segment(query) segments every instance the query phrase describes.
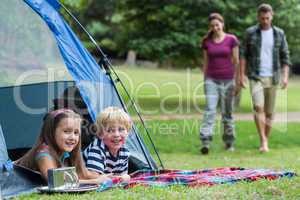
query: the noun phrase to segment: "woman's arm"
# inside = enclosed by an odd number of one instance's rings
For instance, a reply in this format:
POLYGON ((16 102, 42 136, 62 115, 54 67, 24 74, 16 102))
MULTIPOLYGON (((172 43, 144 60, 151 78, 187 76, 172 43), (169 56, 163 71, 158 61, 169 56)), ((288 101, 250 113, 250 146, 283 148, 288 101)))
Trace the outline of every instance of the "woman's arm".
POLYGON ((236 68, 238 67, 239 63, 239 48, 240 47, 236 46, 233 48, 232 55, 233 63, 236 68))
POLYGON ((207 54, 207 50, 203 50, 203 61, 202 68, 204 76, 205 77, 207 69, 208 58, 207 54))
POLYGON ((240 80, 241 76, 240 76, 239 59, 239 46, 235 46, 233 49, 232 54, 232 61, 234 66, 234 70, 235 84, 236 85, 235 88, 234 95, 238 95, 240 91, 240 80))
POLYGON ((239 69, 239 47, 237 46, 236 45, 233 49, 232 54, 232 58, 233 64, 235 69, 234 70, 235 75, 236 83, 238 83, 240 74, 239 69))
POLYGON ((240 70, 239 72, 240 76, 239 81, 239 85, 241 88, 245 88, 246 86, 246 73, 247 59, 249 56, 249 44, 250 36, 246 31, 244 39, 241 46, 241 53, 240 66, 240 70))

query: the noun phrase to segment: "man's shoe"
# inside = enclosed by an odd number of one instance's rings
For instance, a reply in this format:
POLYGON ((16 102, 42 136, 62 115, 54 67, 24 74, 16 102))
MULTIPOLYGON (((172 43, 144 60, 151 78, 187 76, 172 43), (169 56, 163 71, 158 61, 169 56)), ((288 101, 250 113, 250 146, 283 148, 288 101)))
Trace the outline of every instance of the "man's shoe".
POLYGON ((203 146, 200 151, 202 151, 200 152, 204 155, 207 155, 209 152, 209 147, 207 146, 203 146))

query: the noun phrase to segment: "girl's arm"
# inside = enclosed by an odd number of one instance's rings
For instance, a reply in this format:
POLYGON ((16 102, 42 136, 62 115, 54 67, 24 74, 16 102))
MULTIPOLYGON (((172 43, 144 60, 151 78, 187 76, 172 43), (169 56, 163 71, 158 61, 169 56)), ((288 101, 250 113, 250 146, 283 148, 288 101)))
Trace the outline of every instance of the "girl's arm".
POLYGON ((37 165, 40 172, 43 178, 47 181, 48 179, 48 171, 49 169, 53 169, 58 167, 56 163, 53 159, 52 157, 48 156, 41 156, 43 157, 39 157, 37 161, 37 165))
POLYGON ((131 177, 127 174, 120 175, 104 174, 98 174, 98 177, 94 178, 86 179, 80 179, 79 182, 81 184, 100 184, 104 182, 115 178, 119 179, 118 182, 124 182, 129 181, 131 177))
MULTIPOLYGON (((51 169, 58 168, 57 164, 56 163, 53 159, 52 157, 48 156, 41 156, 43 157, 39 157, 37 161, 38 168, 43 178, 47 181, 48 181, 48 170, 51 169)), ((88 171, 87 169, 87 173, 85 177, 80 177, 80 174, 79 177, 79 183, 84 184, 101 184, 101 183, 110 179, 110 174, 100 174, 96 172, 88 171)))
POLYGON ((100 175, 96 178, 86 179, 79 179, 79 183, 82 184, 100 184, 111 179, 111 178, 106 175, 100 175))
POLYGON ((111 179, 111 174, 101 174, 97 172, 88 170, 86 168, 86 175, 84 177, 80 177, 79 182, 79 183, 84 184, 101 184, 101 183, 110 179, 111 179))
POLYGON ((82 184, 100 184, 107 180, 115 178, 119 178, 121 182, 128 181, 129 181, 131 177, 127 174, 118 175, 110 174, 100 174, 96 172, 90 171, 88 171, 88 177, 85 178, 87 179, 81 179, 78 181, 82 184))

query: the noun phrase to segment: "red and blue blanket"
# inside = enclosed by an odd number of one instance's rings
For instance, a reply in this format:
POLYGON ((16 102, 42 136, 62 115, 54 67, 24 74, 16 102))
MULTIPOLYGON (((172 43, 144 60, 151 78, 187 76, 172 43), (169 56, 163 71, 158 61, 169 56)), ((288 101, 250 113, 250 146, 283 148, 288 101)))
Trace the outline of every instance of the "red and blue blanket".
POLYGON ((287 171, 276 171, 268 169, 253 169, 239 168, 230 167, 226 168, 221 168, 201 170, 162 170, 154 171, 144 170, 136 172, 131 175, 131 180, 125 183, 120 183, 120 179, 113 179, 102 184, 98 189, 98 191, 102 191, 111 188, 115 187, 132 188, 138 186, 157 186, 162 187, 174 185, 184 185, 192 187, 207 186, 212 186, 212 185, 228 183, 230 184, 235 183, 239 181, 247 181, 252 182, 261 179, 274 180, 283 177, 292 177, 296 175, 295 173, 287 171))

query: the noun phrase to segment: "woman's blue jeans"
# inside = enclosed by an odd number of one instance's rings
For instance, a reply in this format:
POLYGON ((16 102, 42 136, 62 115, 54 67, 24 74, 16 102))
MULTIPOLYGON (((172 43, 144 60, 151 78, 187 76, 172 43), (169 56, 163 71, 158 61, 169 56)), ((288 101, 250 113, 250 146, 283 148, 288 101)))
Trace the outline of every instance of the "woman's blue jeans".
POLYGON ((217 110, 218 102, 220 101, 222 119, 223 127, 223 139, 224 143, 228 145, 232 145, 235 139, 235 130, 233 117, 232 115, 234 103, 234 91, 235 85, 234 80, 221 80, 206 78, 205 80, 204 87, 206 98, 206 106, 205 111, 203 117, 203 121, 200 130, 200 138, 202 142, 203 146, 208 146, 212 140, 213 131, 214 127, 217 110))

